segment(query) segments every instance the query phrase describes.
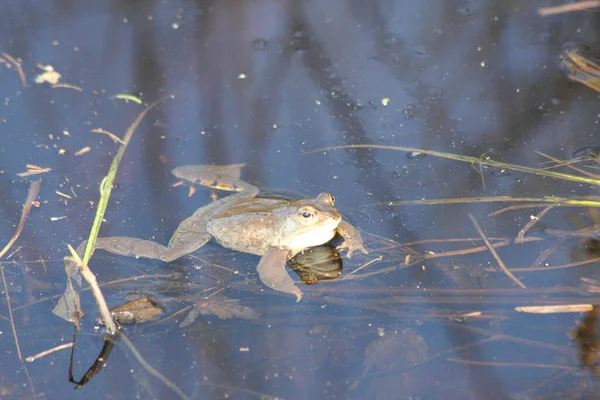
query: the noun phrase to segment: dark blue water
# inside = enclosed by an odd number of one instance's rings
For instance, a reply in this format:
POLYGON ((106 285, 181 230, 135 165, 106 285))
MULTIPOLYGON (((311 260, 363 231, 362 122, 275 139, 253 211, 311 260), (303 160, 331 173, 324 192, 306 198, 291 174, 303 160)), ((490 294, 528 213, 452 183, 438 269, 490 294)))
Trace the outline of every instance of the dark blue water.
MULTIPOLYGON (((408 157, 405 152, 361 149, 309 152, 323 147, 354 144, 396 145, 436 150, 537 167, 549 160, 535 151, 566 161, 581 147, 598 145, 598 93, 566 78, 559 68, 559 55, 567 43, 581 43, 599 51, 597 13, 580 12, 542 18, 536 12, 543 2, 502 1, 134 1, 6 1, 0 14, 0 50, 21 61, 27 86, 22 85, 15 68, 0 67, 0 246, 13 235, 30 180, 43 177, 39 208, 33 209, 18 243, 19 251, 4 263, 21 348, 25 357, 71 340, 73 327, 50 312, 66 286, 62 258, 89 234, 98 198, 98 187, 118 147, 105 135, 90 130, 103 129, 120 137, 144 106, 111 97, 130 93, 149 103, 165 95, 173 95, 146 116, 136 132, 121 165, 100 235, 140 237, 166 244, 180 221, 211 200, 205 188, 190 199, 169 172, 178 165, 248 163, 241 176, 262 188, 312 197, 323 191, 334 193, 340 211, 362 230, 371 253, 344 260, 344 279, 301 287, 306 296, 301 303, 259 285, 255 272, 258 256, 232 254, 211 243, 194 255, 169 264, 97 253, 90 263, 100 282, 149 274, 161 276, 105 287, 110 306, 121 303, 128 292, 149 292, 166 302, 167 312, 174 313, 217 289, 262 314, 251 320, 204 315, 183 329, 184 312, 158 324, 125 330, 144 359, 191 398, 417 399, 589 398, 598 390, 594 379, 580 364, 578 346, 570 337, 583 314, 517 315, 514 306, 595 302, 577 293, 582 278, 596 278, 595 264, 549 271, 515 271, 528 289, 520 289, 500 271, 489 252, 425 259, 405 268, 406 254, 416 260, 430 253, 483 246, 467 214, 473 214, 488 237, 513 239, 540 207, 487 216, 507 203, 387 207, 385 203, 403 200, 497 196, 531 197, 596 195, 595 185, 563 181, 432 157, 408 157), (37 64, 52 65, 73 88, 36 84, 37 64), (28 163, 53 169, 44 175, 20 178, 28 163), (402 249, 398 244, 450 238, 473 239, 458 243, 418 243, 402 249), (92 150, 78 157, 74 153, 88 145, 92 150), (469 312, 482 312, 480 317, 461 317, 469 312), (350 274, 381 255, 381 260, 350 274), (69 201, 55 192, 71 194, 69 201)), ((142 367, 123 343, 118 342, 103 371, 77 392, 68 381, 68 349, 27 364, 38 398, 176 398, 174 393, 142 367)), ((594 257, 593 240, 554 237, 541 231, 541 227, 571 231, 594 226, 594 217, 586 208, 552 209, 529 234, 544 240, 498 249, 507 268, 531 268, 542 252, 555 249, 539 266, 557 266, 594 257)), ((3 290, 0 321, 0 398, 32 398, 32 389, 18 359, 3 290)), ((81 299, 87 312, 77 344, 75 375, 82 376, 102 347, 101 332, 94 330, 95 303, 87 291, 81 299)))

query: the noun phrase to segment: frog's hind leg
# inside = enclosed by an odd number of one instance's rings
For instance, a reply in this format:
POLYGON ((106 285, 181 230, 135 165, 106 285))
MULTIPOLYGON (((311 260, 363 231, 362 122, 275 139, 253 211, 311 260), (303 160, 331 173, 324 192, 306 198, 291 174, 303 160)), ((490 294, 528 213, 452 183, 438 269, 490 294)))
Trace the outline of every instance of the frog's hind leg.
MULTIPOLYGON (((126 237, 103 237, 96 240, 94 251, 100 249, 114 254, 139 258, 157 259, 165 262, 169 262, 191 253, 201 247, 210 240, 210 235, 195 235, 192 237, 188 236, 189 241, 184 242, 170 247, 148 240, 126 237)), ((83 255, 87 241, 84 241, 77 249, 77 254, 83 255)))
POLYGON ((231 165, 188 165, 178 167, 172 170, 174 176, 193 185, 200 185, 208 188, 233 192, 243 192, 242 197, 254 197, 259 193, 259 189, 253 185, 239 179, 241 174, 241 169, 246 164, 233 164, 231 165))
MULTIPOLYGON (((157 259, 166 262, 170 262, 193 252, 201 247, 209 241, 211 237, 206 231, 204 218, 211 210, 211 205, 204 208, 199 209, 189 218, 181 222, 169 242, 168 246, 163 245, 149 240, 127 237, 101 237, 96 240, 94 251, 98 249, 104 250, 114 254, 139 258, 157 259)), ((84 241, 77 249, 77 254, 83 255, 87 241, 84 241)))
MULTIPOLYGON (((241 175, 241 169, 247 164, 241 163, 243 164, 219 165, 188 165, 176 167, 172 171, 173 175, 180 179, 205 186, 210 187, 215 187, 214 181, 226 177, 235 180, 239 180, 241 175)), ((222 190, 230 190, 232 189, 225 188, 222 190)))

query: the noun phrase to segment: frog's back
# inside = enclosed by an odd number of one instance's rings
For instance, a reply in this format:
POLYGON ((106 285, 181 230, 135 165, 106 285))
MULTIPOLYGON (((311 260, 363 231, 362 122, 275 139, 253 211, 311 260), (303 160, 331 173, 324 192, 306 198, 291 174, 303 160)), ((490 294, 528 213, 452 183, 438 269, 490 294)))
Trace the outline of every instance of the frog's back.
POLYGON ((238 201, 226 209, 215 215, 206 225, 207 230, 217 243, 226 248, 257 255, 263 255, 267 250, 277 239, 285 216, 281 214, 281 206, 288 202, 279 199, 259 198, 250 198, 238 201))
POLYGON ((268 213, 255 213, 251 214, 240 214, 228 216, 209 221, 206 227, 208 232, 214 239, 217 243, 226 248, 247 253, 259 255, 264 255, 277 236, 277 232, 280 230, 281 224, 279 219, 268 213))

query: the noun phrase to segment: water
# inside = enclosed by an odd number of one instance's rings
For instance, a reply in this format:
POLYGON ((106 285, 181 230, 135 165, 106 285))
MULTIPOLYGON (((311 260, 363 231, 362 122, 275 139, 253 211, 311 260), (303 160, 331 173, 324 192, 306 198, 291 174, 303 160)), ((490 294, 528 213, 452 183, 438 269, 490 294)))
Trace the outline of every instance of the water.
MULTIPOLYGON (((347 144, 395 145, 482 157, 535 167, 549 161, 535 151, 566 160, 581 148, 598 146, 598 93, 567 78, 558 65, 565 44, 580 43, 594 50, 597 31, 594 12, 580 12, 541 18, 535 2, 281 1, 111 2, 7 1, 0 17, 0 50, 22 61, 27 87, 22 84, 15 69, 0 65, 2 143, 0 150, 0 243, 6 243, 14 232, 30 179, 16 176, 30 164, 53 170, 44 174, 39 208, 34 208, 15 247, 22 246, 4 265, 22 352, 28 356, 71 340, 73 327, 50 313, 66 284, 62 258, 89 234, 98 199, 98 187, 118 147, 107 135, 90 131, 101 128, 120 137, 144 106, 112 97, 130 93, 149 103, 163 96, 173 95, 146 116, 136 132, 121 165, 101 236, 132 236, 166 243, 180 221, 211 200, 204 188, 190 198, 169 173, 176 165, 248 163, 241 176, 263 188, 310 197, 327 190, 336 196, 338 209, 364 232, 370 255, 345 259, 342 279, 301 286, 306 295, 301 303, 258 285, 254 268, 259 258, 225 251, 214 244, 170 264, 97 253, 90 263, 100 282, 149 274, 162 275, 105 287, 110 306, 122 303, 127 292, 150 293, 162 300, 168 313, 186 310, 160 323, 125 330, 143 358, 191 398, 377 398, 420 399, 593 398, 598 384, 580 362, 579 345, 571 338, 582 313, 534 316, 513 311, 515 306, 594 302, 594 297, 581 297, 582 278, 596 279, 593 262, 579 267, 532 272, 522 268, 558 266, 595 257, 595 238, 557 238, 541 228, 568 231, 594 226, 595 213, 584 208, 553 208, 527 235, 545 240, 498 248, 501 259, 528 288, 523 290, 496 268, 497 263, 486 249, 470 255, 433 258, 432 253, 483 246, 468 214, 473 214, 488 237, 512 239, 542 208, 523 209, 487 216, 507 203, 387 206, 390 201, 501 196, 527 197, 595 195, 593 185, 462 163, 427 155, 378 149, 312 150, 347 144), (261 314, 253 320, 202 315, 183 329, 180 324, 193 304, 216 290, 261 314), (82 89, 36 84, 37 64, 50 65, 62 75, 60 82, 82 89), (455 238, 471 240, 451 243, 432 241, 455 238), (89 145, 89 153, 74 154, 89 145)), ((103 371, 76 392, 67 380, 69 356, 64 350, 27 364, 37 395, 43 398, 174 398, 175 394, 140 365, 123 343, 118 342, 103 371)), ((17 356, 6 305, 2 300, 0 393, 7 398, 34 397, 17 356)), ((102 347, 102 336, 95 328, 95 303, 86 291, 81 300, 86 313, 77 345, 75 375, 82 376, 102 347)))

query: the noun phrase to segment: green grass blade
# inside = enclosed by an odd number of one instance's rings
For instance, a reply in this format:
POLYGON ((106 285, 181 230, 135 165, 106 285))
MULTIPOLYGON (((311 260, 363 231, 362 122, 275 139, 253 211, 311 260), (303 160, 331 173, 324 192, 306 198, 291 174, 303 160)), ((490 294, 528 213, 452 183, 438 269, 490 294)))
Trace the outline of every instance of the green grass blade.
POLYGON ((129 127, 126 132, 123 138, 123 142, 119 147, 117 152, 111 164, 108 174, 102 181, 100 185, 100 197, 93 225, 87 243, 83 259, 83 263, 87 265, 92 254, 105 213, 112 190, 115 177, 120 163, 127 147, 135 131, 146 114, 153 108, 166 99, 166 96, 149 105, 143 110, 129 127))

